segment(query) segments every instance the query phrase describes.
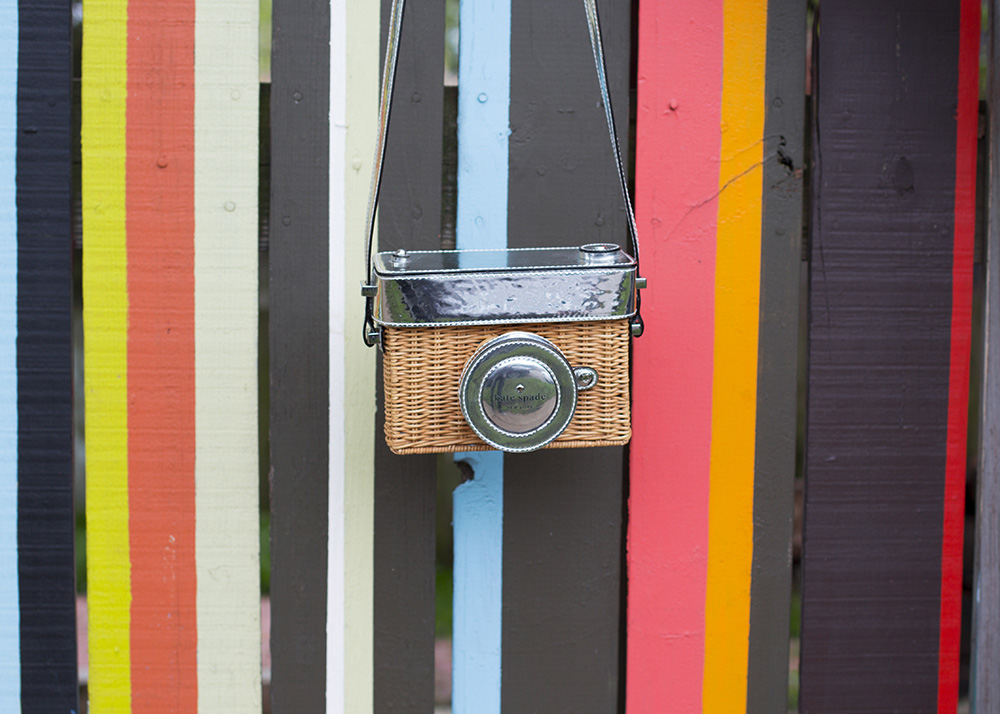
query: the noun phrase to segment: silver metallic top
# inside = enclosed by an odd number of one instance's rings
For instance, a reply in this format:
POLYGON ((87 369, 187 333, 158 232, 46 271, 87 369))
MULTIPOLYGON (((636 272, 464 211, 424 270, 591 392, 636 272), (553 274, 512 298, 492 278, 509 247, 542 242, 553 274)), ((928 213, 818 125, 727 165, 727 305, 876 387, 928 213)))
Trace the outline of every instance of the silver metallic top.
POLYGON ((608 244, 592 244, 581 248, 556 248, 462 251, 387 252, 378 254, 376 261, 376 297, 373 318, 377 325, 399 327, 577 321, 631 318, 636 309, 636 266, 634 260, 616 246, 608 244))
POLYGON ((454 250, 428 251, 408 251, 402 250, 378 253, 375 260, 376 275, 383 277, 437 273, 461 273, 507 271, 531 271, 599 265, 604 266, 609 265, 635 267, 635 261, 615 244, 600 243, 574 247, 553 247, 514 249, 454 250))

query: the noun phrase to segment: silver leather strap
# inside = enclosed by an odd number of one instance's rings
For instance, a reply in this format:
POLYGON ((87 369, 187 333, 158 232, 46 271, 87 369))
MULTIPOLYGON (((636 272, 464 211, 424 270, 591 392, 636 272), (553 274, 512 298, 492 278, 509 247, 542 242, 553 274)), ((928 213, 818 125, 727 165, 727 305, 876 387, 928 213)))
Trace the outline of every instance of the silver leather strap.
POLYGON ((384 154, 391 108, 404 5, 404 0, 393 0, 385 59, 382 74, 378 128, 376 143, 376 151, 374 160, 367 207, 365 256, 367 272, 367 285, 372 284, 373 272, 372 251, 374 227, 384 159, 384 154))
MULTIPOLYGON (((386 52, 382 75, 378 129, 374 162, 367 209, 365 255, 367 274, 363 289, 366 299, 366 311, 363 333, 365 343, 372 347, 376 343, 374 322, 372 318, 373 296, 373 236, 389 122, 402 21, 405 0, 393 0, 386 52)), ((623 199, 626 209, 631 252, 637 263, 636 274, 639 274, 639 246, 635 217, 616 131, 611 99, 608 88, 599 16, 595 0, 583 0, 587 19, 593 55, 610 138, 621 185, 623 199)), ((637 310, 631 321, 633 325, 633 335, 638 336, 642 331, 642 321, 637 301, 637 310)))
POLYGON ((639 251, 637 230, 633 207, 628 187, 627 177, 621 156, 610 95, 608 87, 599 18, 595 0, 584 0, 593 55, 597 72, 604 109, 611 142, 621 185, 623 200, 626 208, 632 253, 637 263, 637 276, 638 274, 639 251))

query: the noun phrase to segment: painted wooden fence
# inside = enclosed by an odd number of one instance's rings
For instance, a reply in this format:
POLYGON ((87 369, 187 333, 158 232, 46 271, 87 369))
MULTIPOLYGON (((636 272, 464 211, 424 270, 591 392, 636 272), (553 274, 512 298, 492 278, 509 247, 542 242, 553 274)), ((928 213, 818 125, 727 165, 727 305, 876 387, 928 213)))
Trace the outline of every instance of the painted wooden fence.
POLYGON ((89 644, 90 711, 252 711, 261 707, 257 471, 257 283, 258 9, 253 3, 177 2, 149 4, 115 0, 87 4, 84 21, 82 123, 84 255, 83 276, 85 351, 89 644))
POLYGON ((72 459, 71 236, 71 91, 70 14, 59 2, 4 3, 0 23, 0 221, 0 471, 0 663, 0 711, 72 711, 78 708, 74 592, 72 459))
POLYGON ((693 22, 703 33, 690 32, 689 9, 681 4, 640 5, 636 171, 637 213, 647 248, 646 270, 652 287, 644 294, 644 307, 658 328, 634 347, 634 436, 630 451, 627 711, 658 712, 665 701, 675 702, 679 711, 782 711, 786 705, 795 412, 795 391, 802 182, 805 10, 803 3, 724 3, 700 3, 693 22))
POLYGON ((922 3, 911 15, 901 3, 892 16, 859 2, 824 6, 814 77, 817 100, 813 121, 815 164, 811 242, 810 347, 807 476, 803 571, 802 709, 835 711, 954 709, 957 695, 961 595, 975 202, 979 3, 922 3), (895 36, 899 47, 861 53, 867 36, 895 36))
MULTIPOLYGON (((513 712, 771 712, 787 710, 797 424, 805 419, 800 710, 804 712, 955 712, 958 699, 966 463, 979 466, 972 696, 977 713, 1000 711, 997 689, 997 298, 996 218, 987 237, 982 454, 966 454, 972 322, 977 137, 996 146, 995 132, 980 132, 977 112, 981 5, 974 0, 837 1, 816 10, 809 63, 804 0, 604 0, 600 4, 611 84, 623 146, 631 146, 643 266, 645 335, 633 345, 633 440, 627 448, 454 455, 468 478, 454 491, 454 658, 452 708, 458 714, 513 712), (802 341, 808 344, 807 409, 797 415, 798 362, 802 341), (808 269, 808 329, 799 331, 803 265, 808 269)), ((81 110, 89 703, 79 703, 74 600, 71 371, 73 95, 70 6, 43 1, 0 4, 0 514, 0 712, 118 712, 432 712, 434 705, 435 495, 439 458, 393 456, 382 443, 378 355, 360 342, 363 214, 371 167, 379 72, 392 1, 274 2, 270 106, 270 196, 259 207, 258 4, 239 0, 87 0, 84 10, 81 110), (258 211, 267 208, 272 659, 267 699, 261 700, 258 520, 258 211)), ((623 241, 625 224, 580 0, 460 0, 456 185, 443 182, 445 0, 408 2, 377 236, 381 249, 450 247, 471 248, 623 241), (455 217, 442 210, 444 191, 458 191, 455 217)))

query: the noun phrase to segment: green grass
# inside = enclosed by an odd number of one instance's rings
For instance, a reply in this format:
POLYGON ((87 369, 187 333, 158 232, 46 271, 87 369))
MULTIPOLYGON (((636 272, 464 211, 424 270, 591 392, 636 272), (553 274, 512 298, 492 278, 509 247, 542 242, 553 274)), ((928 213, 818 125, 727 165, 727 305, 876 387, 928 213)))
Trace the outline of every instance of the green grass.
POLYGON ((452 634, 453 615, 452 611, 453 593, 453 572, 451 568, 438 565, 436 570, 435 607, 435 636, 439 638, 450 638, 452 634))
POLYGON ((790 607, 790 633, 792 638, 800 638, 801 616, 801 595, 797 587, 792 592, 790 607))
POLYGON ((86 547, 86 538, 85 515, 81 509, 76 513, 75 534, 75 556, 76 578, 76 589, 78 594, 85 594, 87 590, 86 547))
POLYGON ((261 511, 260 516, 260 587, 262 596, 269 594, 271 564, 270 553, 270 532, 269 527, 270 513, 261 511))
POLYGON ((272 0, 260 0, 259 35, 259 69, 261 81, 270 82, 271 57, 272 0))
POLYGON ((260 595, 268 595, 271 591, 271 514, 265 511, 260 514, 260 595))

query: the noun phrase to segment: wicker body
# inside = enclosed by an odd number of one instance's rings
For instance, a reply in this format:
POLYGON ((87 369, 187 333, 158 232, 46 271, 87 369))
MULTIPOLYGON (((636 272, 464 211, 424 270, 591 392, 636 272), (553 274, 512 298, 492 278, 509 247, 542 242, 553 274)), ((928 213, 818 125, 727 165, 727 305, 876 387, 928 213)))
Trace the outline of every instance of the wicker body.
POLYGON ((546 448, 594 447, 626 444, 631 437, 630 418, 629 368, 630 328, 627 319, 607 321, 453 327, 383 328, 385 403, 385 434, 388 447, 397 454, 408 454, 487 450, 491 448, 477 437, 463 417, 458 396, 459 384, 465 364, 484 341, 514 330, 532 332, 553 342, 573 367, 585 366, 594 368, 600 377, 597 386, 579 393, 576 411, 565 431, 546 448))

